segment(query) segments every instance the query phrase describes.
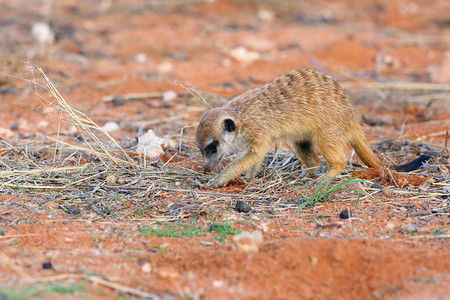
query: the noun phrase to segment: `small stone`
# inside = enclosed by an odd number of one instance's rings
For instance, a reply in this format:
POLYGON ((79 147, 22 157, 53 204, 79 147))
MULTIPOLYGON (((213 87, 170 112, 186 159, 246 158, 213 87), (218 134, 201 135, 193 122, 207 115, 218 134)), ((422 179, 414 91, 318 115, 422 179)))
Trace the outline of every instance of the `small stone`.
POLYGON ((150 128, 146 133, 138 138, 137 152, 148 157, 157 157, 160 155, 164 154, 164 149, 166 149, 168 144, 167 140, 162 138, 157 137, 150 128))
POLYGON ((47 23, 38 22, 38 23, 33 24, 31 30, 31 35, 39 44, 44 45, 50 45, 53 43, 54 39, 54 34, 50 27, 47 23))
POLYGON ((172 63, 168 61, 165 61, 158 65, 156 69, 157 69, 157 72, 163 74, 167 74, 172 72, 174 68, 172 63))
POLYGON ((236 60, 245 63, 251 63, 255 61, 260 59, 260 54, 257 52, 252 51, 248 51, 246 47, 240 46, 242 47, 233 48, 230 52, 230 56, 236 60))
POLYGON ((215 288, 219 288, 224 286, 225 285, 224 281, 220 280, 215 280, 212 282, 212 286, 215 288))
POLYGON ((250 232, 244 231, 232 237, 233 244, 236 250, 244 252, 258 252, 263 242, 263 236, 261 231, 257 230, 250 232))
POLYGON ((417 232, 417 226, 411 223, 409 223, 404 226, 403 226, 402 230, 406 233, 413 233, 417 232))
POLYGON ((316 266, 317 265, 319 260, 318 259, 316 256, 311 256, 310 258, 311 264, 312 266, 316 266))
POLYGON ((375 188, 378 189, 383 190, 384 188, 382 184, 378 183, 376 183, 376 182, 372 184, 371 187, 371 188, 375 188))
POLYGON ((181 209, 181 207, 177 204, 174 203, 169 205, 169 213, 172 215, 178 215, 180 213, 181 209))
POLYGON ((49 126, 49 122, 45 120, 40 121, 37 125, 37 128, 45 128, 49 126))
POLYGON ((259 229, 263 232, 267 232, 269 230, 269 226, 268 223, 261 223, 259 227, 259 229))
POLYGON ((112 100, 113 104, 113 106, 120 106, 124 105, 126 100, 124 96, 122 94, 118 94, 114 96, 112 100))
POLYGON ((247 204, 243 203, 242 201, 238 201, 236 204, 235 209, 238 213, 239 212, 247 213, 251 211, 251 207, 247 204))
POLYGON ((148 262, 147 262, 143 264, 141 268, 142 272, 146 273, 150 273, 152 271, 152 267, 150 263, 148 262))
POLYGON ((266 9, 262 9, 257 12, 258 21, 259 20, 263 22, 269 23, 274 21, 275 17, 275 13, 273 11, 266 9))
POLYGON ((50 262, 43 262, 42 264, 42 268, 45 269, 52 269, 52 263, 50 262))
POLYGON ((270 215, 274 215, 275 213, 274 209, 273 208, 269 208, 271 209, 266 210, 266 214, 267 213, 270 215))
POLYGON ((395 224, 392 222, 388 222, 385 227, 387 230, 391 230, 395 228, 395 224))
POLYGON ((175 279, 179 277, 181 275, 175 270, 167 267, 163 267, 157 270, 157 274, 160 278, 165 279, 175 279))
POLYGON ((339 218, 342 219, 348 219, 352 216, 352 212, 348 209, 343 210, 339 215, 339 218))
POLYGON ((116 185, 117 183, 117 179, 115 175, 109 175, 106 177, 106 181, 108 185, 116 185))
POLYGON ((76 206, 72 206, 68 208, 67 207, 66 212, 68 214, 80 214, 80 209, 76 206))
POLYGON ((162 99, 166 104, 173 104, 173 102, 178 96, 179 95, 175 92, 171 90, 167 91, 166 90, 163 94, 162 99))
POLYGON ((143 53, 140 53, 138 54, 134 57, 136 62, 141 63, 143 63, 147 61, 147 55, 143 53))
POLYGON ((120 127, 117 122, 111 121, 107 121, 101 128, 107 132, 111 132, 116 131, 120 129, 120 127))

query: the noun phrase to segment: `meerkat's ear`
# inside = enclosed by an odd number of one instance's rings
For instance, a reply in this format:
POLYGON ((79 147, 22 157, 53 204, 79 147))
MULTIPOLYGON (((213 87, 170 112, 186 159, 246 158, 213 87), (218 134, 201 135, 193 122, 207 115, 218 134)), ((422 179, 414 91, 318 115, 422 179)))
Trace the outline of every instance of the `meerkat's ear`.
POLYGON ((223 121, 223 126, 224 130, 228 132, 232 132, 235 131, 236 127, 236 126, 233 120, 228 118, 223 121))

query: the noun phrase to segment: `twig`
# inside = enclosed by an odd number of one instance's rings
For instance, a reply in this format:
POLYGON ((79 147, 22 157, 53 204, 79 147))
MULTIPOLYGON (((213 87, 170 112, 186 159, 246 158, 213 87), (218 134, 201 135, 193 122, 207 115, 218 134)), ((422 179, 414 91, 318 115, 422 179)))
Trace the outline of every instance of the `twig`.
POLYGON ((191 88, 187 88, 183 85, 177 81, 175 81, 175 84, 179 85, 181 87, 195 98, 200 100, 201 103, 209 109, 210 108, 211 108, 210 104, 207 101, 200 93, 200 92, 196 90, 191 88), (196 95, 192 92, 193 90, 196 94, 196 95))

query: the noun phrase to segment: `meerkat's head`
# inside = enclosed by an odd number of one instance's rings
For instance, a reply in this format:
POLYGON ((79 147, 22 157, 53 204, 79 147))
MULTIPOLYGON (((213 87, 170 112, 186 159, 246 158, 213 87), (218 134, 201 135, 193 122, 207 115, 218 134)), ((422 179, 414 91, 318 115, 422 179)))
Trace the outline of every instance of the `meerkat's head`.
POLYGON ((235 142, 237 128, 234 117, 231 116, 219 108, 208 110, 205 114, 204 114, 199 124, 197 131, 197 144, 199 149, 202 154, 205 171, 211 171, 217 166, 223 157, 229 153, 235 142))

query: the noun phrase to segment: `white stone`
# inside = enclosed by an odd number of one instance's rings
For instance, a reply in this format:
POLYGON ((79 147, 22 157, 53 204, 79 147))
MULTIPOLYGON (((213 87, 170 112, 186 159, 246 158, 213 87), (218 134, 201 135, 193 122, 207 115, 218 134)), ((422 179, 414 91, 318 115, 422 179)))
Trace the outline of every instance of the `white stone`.
POLYGON ((138 139, 137 152, 140 154, 145 155, 148 157, 156 157, 162 154, 164 154, 164 150, 167 146, 168 145, 167 140, 156 136, 150 128, 147 132, 138 139))
POLYGON ((257 52, 252 51, 248 51, 246 47, 240 46, 242 47, 233 48, 230 52, 230 56, 236 60, 242 62, 247 63, 251 63, 255 61, 260 59, 260 54, 257 52))
POLYGON ((140 53, 135 56, 135 61, 141 63, 143 63, 147 61, 147 55, 143 53, 140 53))
POLYGON ((102 128, 104 130, 107 132, 111 132, 116 131, 120 129, 120 127, 116 122, 112 121, 109 121, 103 125, 102 128))
POLYGON ((260 21, 270 23, 268 22, 272 22, 275 18, 275 15, 273 11, 265 9, 262 9, 258 11, 257 16, 260 21))
POLYGON ((31 32, 31 34, 33 37, 39 44, 44 45, 52 44, 54 40, 54 34, 49 25, 46 23, 39 22, 32 25, 31 32))
POLYGON ((170 90, 163 92, 163 96, 162 98, 164 102, 168 102, 171 103, 178 97, 177 93, 171 90, 170 90))
POLYGON ((233 244, 236 250, 244 252, 258 252, 263 242, 263 236, 261 231, 257 230, 250 232, 244 231, 232 237, 233 244))
POLYGON ((146 273, 150 273, 152 271, 152 267, 150 263, 148 262, 147 262, 143 264, 141 268, 142 272, 146 273))
POLYGON ((167 61, 165 61, 158 65, 157 68, 156 67, 158 73, 167 74, 173 71, 173 64, 171 62, 167 61))
POLYGON ((49 126, 49 122, 46 120, 41 120, 37 125, 38 128, 44 128, 48 126, 49 126))

